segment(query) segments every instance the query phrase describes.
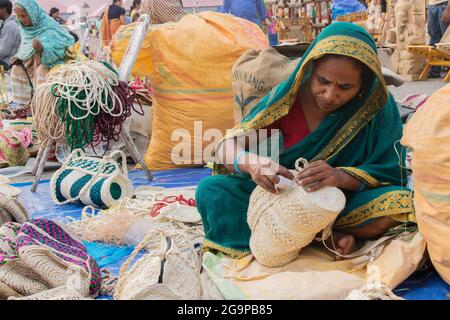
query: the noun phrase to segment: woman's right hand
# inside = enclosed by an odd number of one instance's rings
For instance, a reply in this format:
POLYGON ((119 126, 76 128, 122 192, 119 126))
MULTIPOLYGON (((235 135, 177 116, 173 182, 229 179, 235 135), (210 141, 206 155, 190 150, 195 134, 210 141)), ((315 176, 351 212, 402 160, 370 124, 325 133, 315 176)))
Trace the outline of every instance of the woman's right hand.
POLYGON ((275 187, 275 185, 279 183, 279 176, 283 176, 288 179, 293 180, 294 176, 289 170, 268 158, 264 157, 260 157, 255 155, 245 166, 244 170, 249 174, 254 182, 263 188, 267 191, 275 194, 278 193, 275 187))

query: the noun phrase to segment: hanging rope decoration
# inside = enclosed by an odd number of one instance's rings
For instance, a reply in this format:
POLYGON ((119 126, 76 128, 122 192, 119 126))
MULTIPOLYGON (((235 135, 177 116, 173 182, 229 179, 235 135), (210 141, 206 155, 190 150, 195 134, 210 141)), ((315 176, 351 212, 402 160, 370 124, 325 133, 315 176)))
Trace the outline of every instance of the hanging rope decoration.
POLYGON ((135 93, 125 82, 120 81, 117 72, 107 63, 92 61, 85 62, 75 62, 64 65, 48 74, 46 83, 39 87, 32 104, 37 124, 37 130, 43 140, 49 137, 54 139, 64 136, 67 143, 72 149, 81 148, 96 142, 108 142, 112 140, 117 141, 124 121, 131 116, 135 93), (54 121, 56 116, 58 121, 54 121))
POLYGON ((144 116, 143 108, 139 101, 138 102, 141 110, 136 110, 133 105, 136 95, 136 91, 130 87, 125 81, 120 81, 118 86, 114 87, 113 90, 118 100, 115 104, 116 107, 123 105, 122 114, 118 116, 113 116, 112 114, 119 114, 119 110, 112 110, 112 113, 100 113, 96 118, 96 128, 94 136, 94 142, 102 142, 119 141, 119 135, 122 130, 123 123, 132 115, 132 107, 138 115, 144 116))

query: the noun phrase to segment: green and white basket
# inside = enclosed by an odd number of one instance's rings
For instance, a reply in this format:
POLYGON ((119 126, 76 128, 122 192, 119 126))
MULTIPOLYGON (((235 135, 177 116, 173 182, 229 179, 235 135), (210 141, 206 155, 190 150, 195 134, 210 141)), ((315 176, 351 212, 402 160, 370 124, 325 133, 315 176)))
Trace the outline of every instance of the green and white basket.
POLYGON ((73 151, 64 164, 53 176, 51 180, 51 194, 52 198, 56 204, 61 205, 80 202, 86 205, 94 206, 101 209, 110 208, 118 204, 122 198, 131 197, 133 193, 133 187, 128 175, 126 160, 124 153, 120 151, 116 151, 102 158, 90 157, 86 156, 80 148, 73 151), (113 158, 116 154, 120 154, 122 161, 122 169, 113 158))

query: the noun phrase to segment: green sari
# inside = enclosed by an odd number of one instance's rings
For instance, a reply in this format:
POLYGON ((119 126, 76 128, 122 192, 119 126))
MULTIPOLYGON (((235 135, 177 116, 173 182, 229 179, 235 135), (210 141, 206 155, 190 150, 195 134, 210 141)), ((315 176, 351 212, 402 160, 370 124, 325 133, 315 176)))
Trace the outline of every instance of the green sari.
MULTIPOLYGON (((340 230, 362 226, 380 217, 388 216, 399 222, 415 222, 412 198, 412 192, 406 188, 406 173, 399 164, 404 163, 405 154, 400 159, 395 150, 396 142, 400 140, 402 135, 402 123, 395 101, 388 91, 383 77, 375 43, 370 35, 362 28, 354 24, 341 22, 334 23, 325 29, 313 43, 289 78, 276 87, 256 105, 242 121, 226 135, 226 139, 242 136, 252 129, 258 130, 266 127, 288 114, 296 98, 301 84, 308 80, 311 74, 311 62, 327 54, 343 55, 357 59, 369 67, 373 74, 371 82, 364 94, 356 98, 325 118, 317 129, 296 145, 282 152, 279 160, 280 164, 290 169, 294 169, 296 160, 301 157, 310 161, 325 160, 330 165, 344 171, 365 183, 368 188, 361 192, 346 192, 347 205, 336 221, 334 228, 340 230)), ((239 258, 249 253, 250 230, 246 220, 250 196, 257 185, 246 175, 219 175, 205 178, 199 185, 197 191, 197 205, 204 224, 205 232, 204 250, 212 249, 221 251, 239 258)), ((215 165, 215 173, 224 173, 224 167, 215 165)))

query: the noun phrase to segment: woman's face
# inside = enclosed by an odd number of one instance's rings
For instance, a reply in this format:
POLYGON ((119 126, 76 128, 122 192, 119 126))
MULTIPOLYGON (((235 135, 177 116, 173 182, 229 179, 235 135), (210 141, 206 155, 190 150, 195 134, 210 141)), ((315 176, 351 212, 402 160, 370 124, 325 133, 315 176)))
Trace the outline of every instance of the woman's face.
POLYGON ((32 22, 27 13, 23 8, 19 6, 15 6, 14 10, 17 17, 17 18, 22 25, 26 27, 32 26, 32 22))
POLYGON ((331 56, 319 61, 314 64, 313 71, 310 83, 310 89, 314 100, 318 108, 327 113, 331 113, 343 106, 357 96, 360 91, 362 84, 362 71, 350 58, 339 56, 331 56))

